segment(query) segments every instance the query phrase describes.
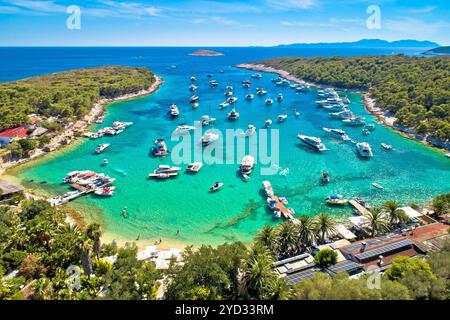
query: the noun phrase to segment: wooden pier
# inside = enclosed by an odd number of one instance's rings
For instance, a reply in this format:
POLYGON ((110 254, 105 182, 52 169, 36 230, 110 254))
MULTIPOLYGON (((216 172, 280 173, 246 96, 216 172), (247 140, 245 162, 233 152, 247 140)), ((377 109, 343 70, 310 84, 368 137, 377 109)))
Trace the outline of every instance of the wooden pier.
POLYGON ((360 204, 355 200, 350 200, 349 203, 355 210, 359 215, 366 216, 370 213, 369 212, 365 207, 360 204))
POLYGON ((281 213, 285 219, 294 223, 298 223, 298 221, 292 214, 279 199, 277 195, 276 197, 275 195, 270 198, 274 199, 276 201, 276 205, 279 209, 281 213))

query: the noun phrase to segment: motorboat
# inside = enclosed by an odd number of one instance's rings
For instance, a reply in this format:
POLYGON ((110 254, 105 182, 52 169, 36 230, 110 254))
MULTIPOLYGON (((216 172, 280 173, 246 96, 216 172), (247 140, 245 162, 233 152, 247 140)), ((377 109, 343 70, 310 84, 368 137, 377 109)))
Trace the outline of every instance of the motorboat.
POLYGON ((330 118, 333 119, 339 119, 343 120, 344 119, 348 119, 354 117, 353 113, 349 110, 347 109, 342 111, 334 113, 329 113, 330 118))
POLYGON ((251 85, 251 81, 246 79, 247 80, 243 80, 242 83, 243 85, 248 84, 246 85, 251 85))
POLYGON ((232 109, 228 114, 228 119, 231 120, 237 120, 239 117, 239 113, 234 109, 232 109))
POLYGON ((215 123, 216 119, 217 118, 212 118, 208 115, 204 115, 204 117, 203 115, 200 121, 202 126, 208 126, 214 123, 215 123))
POLYGON ((298 93, 306 93, 310 91, 310 88, 308 86, 302 85, 300 85, 296 87, 295 91, 298 93))
POLYGON ((154 173, 157 174, 170 174, 177 173, 182 169, 179 167, 172 166, 166 165, 159 165, 157 169, 154 170, 154 173))
POLYGON ((211 132, 212 131, 207 131, 204 136, 201 137, 201 142, 203 146, 206 146, 219 139, 219 135, 211 132))
POLYGON ((274 99, 269 98, 265 100, 265 104, 268 105, 272 105, 274 101, 272 100, 274 99))
POLYGON ((346 110, 345 106, 337 104, 333 105, 330 105, 326 104, 321 107, 327 111, 332 112, 341 112, 346 110))
POLYGON ((393 149, 392 145, 387 144, 385 143, 381 143, 381 145, 385 150, 389 151, 393 149))
POLYGON ((300 117, 300 112, 297 112, 296 110, 295 115, 297 118, 300 117))
POLYGON ((228 90, 224 92, 224 96, 229 97, 231 97, 233 95, 233 91, 228 91, 228 90))
POLYGON ((215 192, 219 190, 220 188, 224 186, 224 183, 220 182, 215 182, 214 185, 209 188, 210 193, 211 192, 215 192))
POLYGON ((342 99, 343 103, 347 105, 351 103, 350 99, 347 97, 343 97, 342 99))
POLYGON ((191 96, 189 101, 190 103, 194 103, 198 101, 199 100, 199 96, 198 95, 194 95, 192 96, 191 96))
POLYGON ((344 130, 338 129, 322 128, 324 131, 328 133, 335 138, 336 138, 343 141, 350 141, 350 139, 347 134, 346 134, 344 130))
POLYGON ((102 165, 105 165, 109 163, 109 161, 106 157, 103 161, 102 165))
POLYGON ((367 142, 360 142, 362 143, 357 143, 356 146, 358 153, 361 157, 368 158, 374 157, 373 156, 373 155, 371 147, 367 142))
POLYGON ((287 119, 288 116, 285 114, 281 114, 283 115, 278 115, 277 120, 278 118, 278 122, 282 123, 283 122, 287 119))
POLYGON ((252 73, 251 78, 259 79, 263 77, 260 73, 255 73, 257 74, 253 74, 252 73))
POLYGON ((330 182, 329 174, 325 172, 323 172, 321 176, 321 179, 320 180, 323 185, 328 183, 329 182, 330 182))
POLYGON ((116 187, 111 186, 109 187, 105 187, 96 189, 94 192, 97 196, 112 196, 114 194, 115 188, 116 187))
POLYGON ((324 144, 322 142, 320 138, 309 136, 302 135, 298 135, 298 137, 303 143, 317 151, 324 151, 328 150, 324 144))
POLYGON ((271 184, 269 181, 263 181, 262 184, 264 189, 267 196, 270 197, 274 196, 274 192, 271 184))
POLYGON ((265 121, 265 125, 267 128, 271 126, 272 124, 272 120, 269 119, 265 121))
POLYGON ((384 187, 376 183, 372 183, 372 187, 373 186, 378 189, 383 190, 384 188, 384 187))
POLYGON ((231 103, 225 102, 219 104, 219 109, 223 109, 228 107, 230 104, 231 103))
POLYGON ((374 124, 368 124, 365 126, 365 130, 366 129, 370 131, 374 131, 376 128, 374 124))
POLYGON ((198 79, 194 76, 191 76, 190 80, 193 82, 196 82, 197 80, 198 79))
POLYGON ((158 139, 154 141, 154 145, 152 149, 152 155, 155 157, 165 157, 169 153, 165 142, 163 139, 158 139))
POLYGON ((325 202, 330 205, 345 205, 348 203, 348 199, 343 199, 345 198, 341 195, 331 195, 325 199, 325 202))
POLYGON ((247 94, 245 97, 247 101, 250 101, 254 99, 254 95, 250 93, 251 94, 247 94))
POLYGON ((199 107, 199 103, 197 102, 193 102, 195 103, 191 103, 191 107, 194 109, 197 109, 199 107))
POLYGON ((277 97, 277 101, 280 102, 284 101, 283 100, 283 96, 280 92, 277 97))
POLYGON ((350 126, 363 126, 366 124, 365 119, 366 118, 362 117, 356 116, 357 117, 352 117, 347 119, 343 119, 342 122, 344 124, 350 126))
POLYGON ((149 178, 166 179, 177 176, 178 175, 177 171, 176 173, 153 173, 149 174, 149 178))
POLYGON ((225 89, 227 91, 231 91, 232 92, 233 91, 233 87, 231 85, 227 85, 225 89))
POLYGON ((253 135, 256 131, 256 127, 254 125, 250 124, 247 129, 245 133, 245 136, 249 136, 253 135))
POLYGON ((282 195, 281 194, 278 198, 278 200, 282 203, 286 205, 288 204, 288 201, 286 197, 282 195))
POLYGON ((278 203, 275 199, 269 196, 270 197, 267 197, 266 201, 270 209, 270 210, 279 212, 280 210, 278 203))
POLYGON ((179 112, 178 108, 176 104, 172 104, 169 109, 169 114, 174 118, 179 116, 179 112))
POLYGON ((363 135, 366 136, 370 135, 371 133, 372 132, 367 129, 365 127, 362 131, 363 135))
POLYGON ((257 95, 260 96, 266 95, 268 92, 265 90, 261 88, 258 90, 257 91, 257 95))
POLYGON ((202 167, 203 165, 203 163, 199 162, 195 162, 190 164, 189 164, 187 168, 186 169, 187 172, 194 173, 198 173, 202 167))
POLYGON ((247 156, 244 156, 241 162, 239 169, 241 173, 241 174, 250 175, 253 169, 255 162, 254 157, 250 155, 245 155, 247 156))
POLYGON ((229 104, 233 104, 237 102, 238 100, 238 98, 236 97, 229 97, 227 100, 227 101, 229 104))
POLYGON ((172 134, 179 135, 189 134, 189 132, 195 130, 195 128, 194 126, 184 125, 179 125, 172 134))
POLYGON ((102 144, 98 146, 97 147, 95 151, 96 154, 99 154, 104 152, 110 145, 111 144, 102 144))
POLYGON ((244 87, 242 88, 248 89, 252 86, 251 85, 246 83, 242 85, 244 87))
POLYGON ((211 80, 209 83, 210 87, 217 87, 218 86, 218 82, 215 80, 211 80))
POLYGON ((198 87, 196 85, 192 84, 189 86, 189 90, 192 91, 196 91, 198 87))

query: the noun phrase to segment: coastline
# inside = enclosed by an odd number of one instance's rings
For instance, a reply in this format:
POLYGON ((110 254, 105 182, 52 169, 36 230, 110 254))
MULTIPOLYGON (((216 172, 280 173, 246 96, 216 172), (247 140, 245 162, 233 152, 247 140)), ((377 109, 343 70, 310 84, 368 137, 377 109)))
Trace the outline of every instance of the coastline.
MULTIPOLYGON (((443 153, 449 150, 448 148, 434 144, 428 141, 426 137, 419 138, 421 136, 407 130, 409 128, 404 128, 395 124, 396 117, 389 115, 389 110, 383 110, 377 106, 377 102, 371 95, 369 91, 359 90, 352 90, 344 89, 348 92, 357 93, 363 95, 363 103, 367 112, 376 118, 378 123, 388 128, 401 135, 402 137, 410 139, 432 148, 441 153, 443 153)), ((261 72, 274 73, 287 80, 312 87, 318 89, 323 89, 331 86, 329 85, 324 85, 316 83, 308 82, 295 76, 284 70, 278 69, 261 64, 255 64, 248 63, 244 64, 239 64, 234 67, 255 71, 261 72)), ((339 90, 345 90, 341 88, 334 87, 339 90)))

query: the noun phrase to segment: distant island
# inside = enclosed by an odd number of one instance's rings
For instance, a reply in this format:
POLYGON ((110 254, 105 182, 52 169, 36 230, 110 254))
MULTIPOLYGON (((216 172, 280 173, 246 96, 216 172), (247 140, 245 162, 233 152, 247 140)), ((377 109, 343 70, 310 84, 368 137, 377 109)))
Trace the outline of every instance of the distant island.
POLYGON ((363 39, 358 41, 352 42, 321 43, 300 43, 279 45, 276 47, 303 48, 432 48, 439 47, 439 44, 432 42, 428 41, 406 40, 392 41, 392 42, 379 39, 363 39))
POLYGON ((189 55, 194 56, 223 56, 224 54, 222 53, 210 50, 197 50, 190 53, 189 54, 189 55))
POLYGON ((438 47, 427 51, 422 54, 429 55, 450 55, 450 46, 447 46, 443 47, 438 47))

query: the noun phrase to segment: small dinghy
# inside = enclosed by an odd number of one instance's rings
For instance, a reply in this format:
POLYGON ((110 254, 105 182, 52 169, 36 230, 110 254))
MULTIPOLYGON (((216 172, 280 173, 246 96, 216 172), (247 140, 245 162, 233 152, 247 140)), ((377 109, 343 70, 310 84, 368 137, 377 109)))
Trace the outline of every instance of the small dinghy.
POLYGON ((220 182, 215 182, 215 184, 214 185, 210 187, 209 191, 211 192, 215 192, 219 190, 222 186, 223 187, 224 184, 220 182))
POLYGON ((376 183, 372 183, 372 187, 373 185, 376 189, 377 188, 381 190, 385 188, 384 187, 376 183))
POLYGON ((392 145, 387 144, 385 143, 381 143, 381 145, 384 149, 389 151, 392 150, 392 145))

